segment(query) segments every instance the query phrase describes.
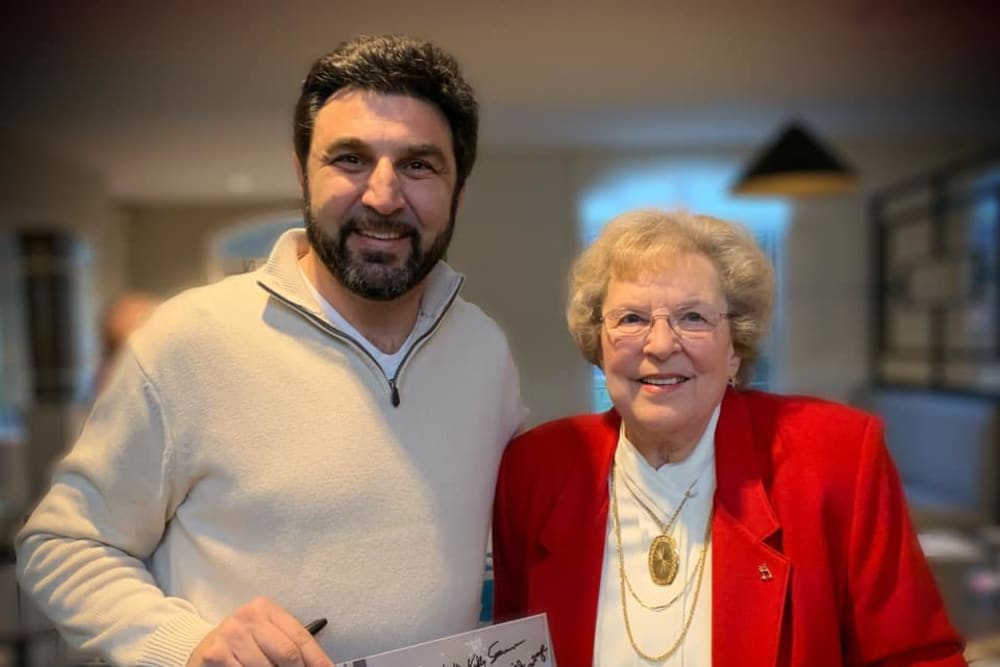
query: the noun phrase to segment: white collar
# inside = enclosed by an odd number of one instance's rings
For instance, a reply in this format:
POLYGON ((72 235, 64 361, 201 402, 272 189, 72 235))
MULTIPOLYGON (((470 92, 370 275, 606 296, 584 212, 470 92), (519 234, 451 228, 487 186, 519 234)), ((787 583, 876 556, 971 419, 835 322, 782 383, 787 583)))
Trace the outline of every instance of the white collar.
POLYGON ((714 467, 714 436, 722 404, 716 406, 704 431, 695 447, 686 459, 677 463, 668 463, 655 470, 626 437, 624 423, 620 426, 619 440, 615 455, 615 466, 636 486, 646 492, 654 499, 665 505, 675 505, 689 487, 698 492, 708 492, 707 483, 714 492, 714 475, 702 474, 710 467, 714 467), (698 480, 694 487, 690 487, 694 481, 698 480))

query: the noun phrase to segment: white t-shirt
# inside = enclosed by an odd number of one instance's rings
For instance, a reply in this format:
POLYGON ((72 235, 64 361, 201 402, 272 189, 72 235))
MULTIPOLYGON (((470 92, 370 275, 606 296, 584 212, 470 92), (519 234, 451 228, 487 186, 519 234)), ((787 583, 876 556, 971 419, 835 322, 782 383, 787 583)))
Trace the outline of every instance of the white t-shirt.
POLYGON ((381 351, 365 337, 332 306, 318 291, 300 267, 299 271, 311 294, 323 311, 329 321, 336 327, 351 337, 369 353, 382 369, 387 378, 394 378, 400 364, 413 345, 420 333, 431 324, 430 318, 420 311, 414 326, 406 340, 395 353, 388 354, 381 351))

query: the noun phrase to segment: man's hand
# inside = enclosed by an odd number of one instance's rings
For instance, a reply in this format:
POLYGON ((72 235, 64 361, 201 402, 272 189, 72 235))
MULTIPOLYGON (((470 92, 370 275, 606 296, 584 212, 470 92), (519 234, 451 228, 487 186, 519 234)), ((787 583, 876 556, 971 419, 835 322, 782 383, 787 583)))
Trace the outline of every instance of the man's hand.
POLYGON ((333 663, 303 625, 277 604, 269 599, 261 597, 254 600, 236 610, 212 630, 196 647, 187 662, 187 667, 333 667, 333 663))

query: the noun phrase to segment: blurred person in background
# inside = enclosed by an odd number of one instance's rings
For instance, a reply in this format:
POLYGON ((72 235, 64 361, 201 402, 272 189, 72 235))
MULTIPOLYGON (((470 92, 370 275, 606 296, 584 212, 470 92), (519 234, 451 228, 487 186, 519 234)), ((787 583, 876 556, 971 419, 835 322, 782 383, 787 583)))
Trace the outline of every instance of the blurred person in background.
POLYGON ((148 320, 159 301, 150 295, 140 292, 127 292, 112 300, 103 313, 100 325, 102 348, 101 362, 94 384, 96 393, 100 391, 104 386, 110 373, 113 362, 118 352, 124 345, 130 334, 148 320))
POLYGON ((639 211, 613 220, 574 264, 567 315, 571 332, 586 359, 604 371, 613 409, 603 414, 572 417, 544 424, 516 438, 505 452, 497 485, 494 522, 495 616, 500 620, 546 611, 557 661, 563 665, 792 665, 804 667, 855 665, 963 666, 962 642, 950 624, 910 521, 899 481, 875 418, 845 406, 807 397, 786 397, 745 389, 769 325, 774 299, 773 268, 747 231, 734 224, 705 216, 639 211))
POLYGON ((57 469, 52 487, 17 538, 19 581, 72 644, 121 665, 331 665, 331 655, 348 660, 476 627, 493 488, 502 450, 522 423, 519 382, 505 336, 490 318, 458 295, 464 279, 443 262, 464 187, 477 155, 478 105, 454 58, 428 42, 396 36, 361 38, 344 43, 311 66, 295 110, 294 139, 306 227, 283 234, 262 269, 182 294, 164 303, 122 350, 79 440, 57 469), (302 623, 328 617, 327 630, 314 640, 302 623))

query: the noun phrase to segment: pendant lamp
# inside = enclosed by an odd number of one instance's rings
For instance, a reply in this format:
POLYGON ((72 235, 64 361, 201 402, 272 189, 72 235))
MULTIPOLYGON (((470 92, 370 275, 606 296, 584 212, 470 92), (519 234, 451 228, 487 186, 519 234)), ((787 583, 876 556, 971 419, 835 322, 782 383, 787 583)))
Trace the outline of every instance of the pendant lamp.
POLYGON ((793 122, 785 126, 774 141, 758 154, 739 178, 732 191, 737 194, 779 196, 811 196, 840 194, 855 188, 857 181, 854 172, 823 143, 801 123, 793 122))

